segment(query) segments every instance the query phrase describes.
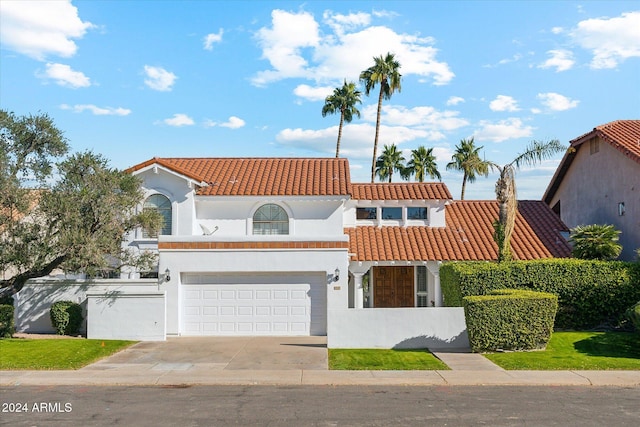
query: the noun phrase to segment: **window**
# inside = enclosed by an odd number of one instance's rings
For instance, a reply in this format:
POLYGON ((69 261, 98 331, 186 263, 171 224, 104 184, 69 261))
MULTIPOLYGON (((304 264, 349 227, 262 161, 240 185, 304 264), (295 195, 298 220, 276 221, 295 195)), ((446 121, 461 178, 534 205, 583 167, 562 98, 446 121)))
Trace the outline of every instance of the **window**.
POLYGON ((590 153, 591 155, 595 154, 599 152, 599 140, 597 139, 591 139, 590 142, 590 153))
POLYGON ((408 207, 407 210, 407 219, 412 220, 427 220, 428 218, 428 209, 425 207, 408 207))
POLYGON ((359 220, 375 220, 377 217, 377 210, 374 206, 370 208, 356 208, 356 218, 359 220))
MULTIPOLYGON (((170 235, 172 228, 172 212, 171 203, 166 196, 159 194, 154 194, 146 199, 143 206, 143 210, 154 210, 158 212, 162 218, 162 227, 159 233, 160 235, 170 235)), ((147 230, 143 230, 143 238, 157 238, 158 233, 150 232, 147 230)))
POLYGON ((402 218, 402 208, 400 207, 383 207, 382 210, 382 219, 389 220, 401 220, 402 218))
POLYGON ((285 235, 289 234, 289 219, 287 214, 283 208, 275 204, 267 204, 260 207, 255 213, 253 217, 253 235, 285 235))
POLYGON ((425 266, 417 266, 417 307, 429 307, 428 297, 427 274, 427 270, 425 266))

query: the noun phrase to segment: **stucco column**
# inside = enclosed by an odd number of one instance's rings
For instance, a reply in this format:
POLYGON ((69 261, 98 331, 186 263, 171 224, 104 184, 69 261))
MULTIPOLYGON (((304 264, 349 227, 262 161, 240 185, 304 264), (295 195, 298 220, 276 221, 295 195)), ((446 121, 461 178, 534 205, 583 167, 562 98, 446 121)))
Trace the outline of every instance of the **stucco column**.
POLYGON ((364 273, 352 273, 354 278, 354 308, 359 309, 365 308, 364 307, 363 283, 363 277, 364 273))
POLYGON ((433 277, 434 282, 434 286, 433 295, 430 295, 430 297, 434 302, 435 307, 443 307, 443 302, 439 274, 439 268, 442 262, 438 262, 433 263, 431 262, 427 263, 427 268, 429 272, 433 277))

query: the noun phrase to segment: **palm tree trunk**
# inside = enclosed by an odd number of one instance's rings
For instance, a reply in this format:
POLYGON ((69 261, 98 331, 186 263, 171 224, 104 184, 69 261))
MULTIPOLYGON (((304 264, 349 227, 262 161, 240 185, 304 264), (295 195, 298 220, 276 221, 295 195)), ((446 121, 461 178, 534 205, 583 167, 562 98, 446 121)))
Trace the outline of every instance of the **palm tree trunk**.
POLYGON ((377 150, 379 135, 379 131, 381 114, 381 110, 383 95, 383 86, 381 83, 380 87, 379 100, 378 98, 377 116, 376 127, 374 143, 373 155, 371 171, 371 183, 374 183, 375 177, 375 167, 377 156, 377 150))
POLYGON ((339 126, 338 136, 337 140, 336 153, 336 158, 340 157, 339 156, 340 146, 341 137, 342 133, 342 129, 344 120, 344 111, 342 111, 341 114, 339 126))
POLYGON ((461 200, 464 200, 466 185, 467 178, 467 174, 466 171, 463 175, 462 185, 461 192, 461 200))

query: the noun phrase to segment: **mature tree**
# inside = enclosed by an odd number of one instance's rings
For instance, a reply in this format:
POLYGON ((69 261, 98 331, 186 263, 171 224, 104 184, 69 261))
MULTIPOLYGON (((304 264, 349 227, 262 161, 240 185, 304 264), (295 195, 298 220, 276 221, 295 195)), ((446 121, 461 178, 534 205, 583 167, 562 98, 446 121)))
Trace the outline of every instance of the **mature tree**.
POLYGON ((361 103, 361 92, 356 89, 355 83, 351 82, 347 83, 345 79, 343 86, 335 89, 333 93, 325 98, 325 103, 322 109, 322 115, 324 118, 328 114, 333 114, 340 113, 340 121, 339 125, 336 149, 336 158, 339 157, 341 136, 344 122, 350 123, 354 116, 360 117, 360 112, 355 105, 361 103))
POLYGON ((404 169, 404 158, 401 151, 398 150, 396 145, 392 144, 389 146, 385 144, 383 152, 377 159, 375 172, 381 181, 387 180, 390 184, 392 181, 393 172, 397 171, 402 173, 404 169))
POLYGON ((463 171, 463 176, 461 194, 461 200, 464 200, 466 185, 467 182, 471 183, 475 182, 477 175, 481 175, 488 176, 489 170, 491 166, 491 162, 481 159, 478 152, 484 147, 475 147, 474 138, 467 139, 462 139, 459 145, 456 145, 454 154, 452 156, 452 161, 445 166, 447 170, 463 171))
POLYGON ((572 253, 573 257, 582 259, 605 260, 612 260, 617 258, 620 254, 622 250, 622 246, 618 243, 620 232, 612 225, 599 225, 595 224, 591 225, 578 226, 570 230, 570 236, 569 240, 573 246, 572 253))
POLYGON ((497 168, 500 174, 495 187, 496 197, 499 203, 499 218, 494 224, 494 239, 498 245, 498 261, 505 261, 511 259, 511 236, 514 228, 517 211, 517 195, 515 181, 515 172, 522 165, 532 166, 566 149, 557 139, 546 142, 533 141, 523 153, 517 155, 515 159, 504 166, 500 166, 492 163, 491 166, 497 168))
POLYGON ((423 145, 411 151, 411 158, 407 164, 407 167, 401 171, 402 178, 406 180, 410 179, 412 175, 415 175, 417 182, 424 182, 426 174, 433 179, 436 178, 441 182, 441 175, 438 170, 435 156, 433 154, 433 148, 426 149, 423 145))
POLYGON ((103 157, 88 152, 74 155, 62 160, 68 149, 67 141, 47 115, 17 117, 12 113, 0 111, 0 206, 0 270, 4 273, 0 283, 0 296, 12 295, 20 291, 27 280, 48 275, 56 269, 67 271, 92 273, 111 267, 120 267, 124 263, 148 268, 155 260, 149 253, 137 258, 121 248, 123 233, 140 226, 156 229, 160 222, 158 215, 152 212, 134 213, 143 196, 138 179, 130 174, 110 168, 103 157))
POLYGON ((378 84, 380 87, 377 108, 377 116, 374 143, 371 172, 371 182, 374 183, 377 157, 377 148, 378 144, 382 102, 383 99, 389 100, 395 91, 401 92, 401 74, 399 73, 400 63, 395 60, 395 55, 387 52, 386 56, 374 57, 374 65, 361 72, 359 78, 365 87, 365 93, 367 97, 378 84))

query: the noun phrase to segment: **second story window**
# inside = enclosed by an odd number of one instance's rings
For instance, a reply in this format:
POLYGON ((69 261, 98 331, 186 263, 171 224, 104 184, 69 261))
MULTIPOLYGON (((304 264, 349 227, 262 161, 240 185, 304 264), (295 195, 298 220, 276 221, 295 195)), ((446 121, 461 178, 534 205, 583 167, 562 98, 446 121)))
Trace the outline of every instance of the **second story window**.
POLYGON ((400 207, 382 207, 382 219, 389 220, 402 220, 402 208, 400 207))
POLYGON ((370 208, 356 208, 356 218, 359 220, 373 220, 377 219, 377 209, 374 207, 370 208))
POLYGON ((154 210, 159 213, 163 220, 162 227, 158 233, 150 232, 147 230, 143 230, 143 238, 157 238, 158 234, 163 235, 170 235, 172 228, 172 209, 170 200, 166 196, 159 194, 154 194, 147 198, 144 203, 143 208, 145 210, 154 210))
POLYGON ((256 211, 253 217, 253 235, 285 235, 289 234, 289 219, 287 214, 283 208, 275 204, 265 204, 256 211))
POLYGON ((425 207, 408 207, 407 210, 407 219, 410 220, 427 220, 428 218, 428 209, 425 207))

